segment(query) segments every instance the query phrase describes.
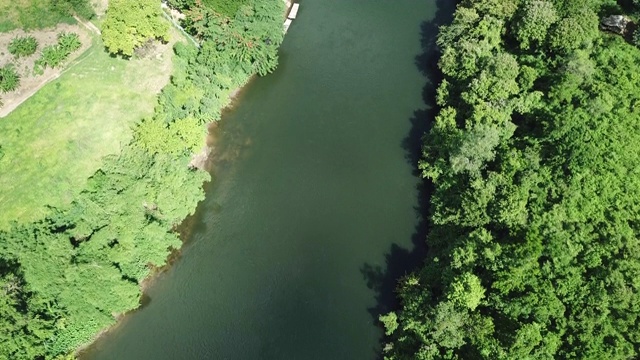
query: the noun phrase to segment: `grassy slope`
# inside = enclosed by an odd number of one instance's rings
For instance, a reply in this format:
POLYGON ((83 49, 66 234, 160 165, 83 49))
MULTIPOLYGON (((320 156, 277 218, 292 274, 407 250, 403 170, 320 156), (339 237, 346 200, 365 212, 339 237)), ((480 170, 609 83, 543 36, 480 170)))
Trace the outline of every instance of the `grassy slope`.
POLYGON ((134 122, 152 114, 156 99, 155 92, 167 81, 171 67, 172 49, 167 46, 161 60, 156 58, 141 60, 126 61, 110 57, 98 39, 95 44, 81 57, 79 63, 69 69, 58 79, 48 84, 4 119, 0 119, 0 146, 5 155, 0 158, 0 229, 7 228, 12 220, 22 222, 31 221, 40 217, 46 212, 46 205, 58 206, 70 202, 80 189, 84 188, 87 178, 100 167, 102 157, 119 151, 121 144, 127 143, 131 135, 130 126, 134 122))

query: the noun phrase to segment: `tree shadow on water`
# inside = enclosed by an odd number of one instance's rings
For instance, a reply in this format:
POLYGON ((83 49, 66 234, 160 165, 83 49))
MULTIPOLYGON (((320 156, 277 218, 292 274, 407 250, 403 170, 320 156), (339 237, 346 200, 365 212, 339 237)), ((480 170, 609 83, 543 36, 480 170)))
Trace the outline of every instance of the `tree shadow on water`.
MULTIPOLYGON (((417 185, 417 192, 418 200, 415 209, 417 221, 412 238, 412 246, 409 250, 393 243, 385 257, 385 266, 381 266, 365 263, 360 269, 368 287, 376 293, 376 305, 368 309, 375 322, 381 326, 377 319, 380 315, 397 309, 399 305, 394 290, 399 279, 417 269, 425 259, 427 252, 426 236, 428 232, 428 213, 432 186, 428 181, 420 179, 417 185)), ((421 39, 422 53, 416 56, 415 61, 416 66, 425 78, 426 82, 422 92, 424 107, 415 111, 410 119, 411 129, 402 142, 406 160, 412 165, 414 176, 419 177, 420 173, 417 166, 422 154, 421 150, 423 136, 429 130, 438 111, 435 101, 435 92, 437 84, 442 80, 442 76, 437 66, 439 55, 436 45, 436 39, 439 27, 450 22, 456 5, 456 0, 436 0, 437 11, 432 19, 421 24, 421 39)), ((382 359, 381 346, 375 349, 377 358, 382 359)))

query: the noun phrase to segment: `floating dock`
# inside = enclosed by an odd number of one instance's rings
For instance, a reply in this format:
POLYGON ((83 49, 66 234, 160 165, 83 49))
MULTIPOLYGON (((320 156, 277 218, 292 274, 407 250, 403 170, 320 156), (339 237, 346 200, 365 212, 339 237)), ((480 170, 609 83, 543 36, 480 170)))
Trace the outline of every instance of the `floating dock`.
POLYGON ((296 18, 299 8, 299 3, 294 3, 289 13, 288 18, 292 20, 296 18))

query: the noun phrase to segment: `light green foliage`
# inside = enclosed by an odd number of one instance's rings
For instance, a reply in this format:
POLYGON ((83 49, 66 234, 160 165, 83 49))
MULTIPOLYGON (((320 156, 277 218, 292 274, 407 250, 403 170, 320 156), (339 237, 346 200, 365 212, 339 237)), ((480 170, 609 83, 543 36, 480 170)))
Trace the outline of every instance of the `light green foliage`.
POLYGON ((630 359, 640 357, 640 281, 640 178, 638 174, 640 134, 637 130, 640 112, 640 51, 620 37, 598 32, 598 12, 616 5, 610 1, 520 1, 516 10, 500 6, 501 0, 462 1, 451 25, 442 28, 438 43, 442 49, 441 67, 445 77, 436 94, 441 109, 425 139, 420 170, 433 182, 428 243, 431 252, 423 268, 399 283, 398 292, 403 308, 380 319, 394 326, 384 353, 385 359, 630 359), (509 29, 488 27, 487 24, 511 24, 509 29))
POLYGON ((132 56, 135 48, 143 44, 150 39, 160 39, 164 41, 168 40, 169 23, 161 16, 160 0, 140 0, 136 1, 122 0, 111 0, 108 7, 106 17, 102 25, 102 37, 105 45, 109 52, 126 56, 132 56))
POLYGON ((135 141, 143 148, 151 153, 184 154, 195 153, 204 143, 206 132, 206 127, 193 117, 188 117, 183 119, 178 119, 173 122, 168 124, 156 119, 146 119, 139 123, 134 132, 135 141))
POLYGON ((379 319, 383 324, 385 328, 385 334, 390 335, 398 328, 397 315, 392 312, 387 314, 379 316, 379 319))
POLYGON ((0 232, 0 285, 7 295, 0 297, 0 357, 20 360, 64 357, 115 321, 113 315, 137 308, 140 294, 139 284, 156 267, 164 265, 169 253, 182 245, 173 229, 193 211, 203 196, 202 183, 210 178, 207 172, 189 168, 190 155, 203 144, 206 122, 217 120, 232 91, 254 75, 273 68, 278 44, 282 39, 282 2, 278 0, 252 0, 242 7, 231 28, 220 22, 199 23, 208 34, 199 49, 180 42, 175 47, 176 57, 174 75, 159 97, 153 115, 148 107, 150 96, 139 84, 159 70, 156 60, 126 61, 109 55, 96 45, 84 61, 42 90, 0 123, 0 142, 4 155, 0 160, 1 203, 9 205, 2 219, 20 219, 20 223, 0 232), (233 31, 249 40, 263 42, 242 50, 221 47, 220 39, 228 39, 227 31, 233 31), (37 126, 44 118, 47 122, 47 127, 37 126), (131 126, 134 118, 145 119, 131 126))
POLYGON ((19 85, 20 79, 18 74, 14 67, 10 64, 0 68, 0 92, 9 92, 15 90, 19 85))
POLYGON ((186 22, 186 28, 203 41, 199 51, 184 45, 176 45, 176 51, 182 60, 191 64, 175 74, 170 85, 164 90, 160 97, 160 104, 166 109, 160 120, 168 122, 193 116, 203 123, 220 120, 222 108, 229 104, 230 95, 233 91, 247 82, 253 74, 265 75, 274 70, 277 63, 277 49, 283 39, 282 24, 282 15, 284 11, 284 4, 269 0, 252 0, 240 8, 235 18, 230 19, 201 4, 186 11, 188 18, 186 22))
POLYGON ((543 42, 547 35, 548 31, 552 24, 558 20, 558 16, 555 8, 553 2, 544 0, 528 0, 523 5, 519 14, 519 20, 515 25, 514 33, 519 42, 522 49, 529 49, 534 44, 539 44, 543 42))
POLYGON ((475 310, 484 296, 485 291, 480 282, 480 280, 476 275, 469 273, 464 273, 463 275, 456 277, 451 284, 451 288, 448 294, 448 299, 454 302, 456 305, 467 308, 470 310, 475 310))
POLYGON ((592 46, 591 41, 597 38, 599 19, 595 11, 585 7, 580 9, 577 13, 559 20, 551 31, 549 42, 552 48, 557 51, 559 50, 569 53, 577 49, 584 48, 588 48, 592 46))
POLYGON ((8 47, 9 52, 17 58, 29 56, 35 53, 38 44, 36 40, 33 36, 26 36, 24 37, 16 37, 12 39, 8 47))

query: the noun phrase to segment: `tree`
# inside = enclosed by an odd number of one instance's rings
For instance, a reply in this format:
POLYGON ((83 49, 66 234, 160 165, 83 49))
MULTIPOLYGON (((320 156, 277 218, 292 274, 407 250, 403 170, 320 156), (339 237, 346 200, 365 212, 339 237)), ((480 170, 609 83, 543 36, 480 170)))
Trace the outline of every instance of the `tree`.
POLYGON ((403 307, 380 318, 391 340, 383 349, 386 360, 427 359, 634 359, 640 355, 640 233, 640 180, 636 175, 640 158, 640 133, 636 131, 640 106, 640 50, 620 37, 598 32, 598 12, 616 3, 609 0, 527 0, 509 2, 517 8, 508 28, 493 40, 495 18, 508 17, 512 10, 499 0, 463 1, 457 9, 452 24, 441 29, 438 43, 443 53, 440 65, 445 77, 437 92, 437 102, 441 109, 425 138, 420 168, 433 185, 427 242, 430 251, 423 268, 401 280, 397 290, 403 307), (483 43, 492 44, 484 56, 480 56, 483 43))
POLYGON ((169 24, 161 17, 162 11, 158 1, 154 0, 141 0, 137 1, 121 0, 111 0, 109 4, 103 26, 102 37, 105 45, 109 52, 113 54, 120 54, 128 57, 132 56, 135 48, 143 44, 150 39, 159 39, 164 41, 168 41, 168 36, 169 24))
POLYGON ((519 20, 516 24, 514 31, 522 49, 528 49, 533 45, 541 43, 545 38, 550 27, 554 23, 559 19, 553 3, 545 0, 528 0, 521 9, 519 16, 519 20))

